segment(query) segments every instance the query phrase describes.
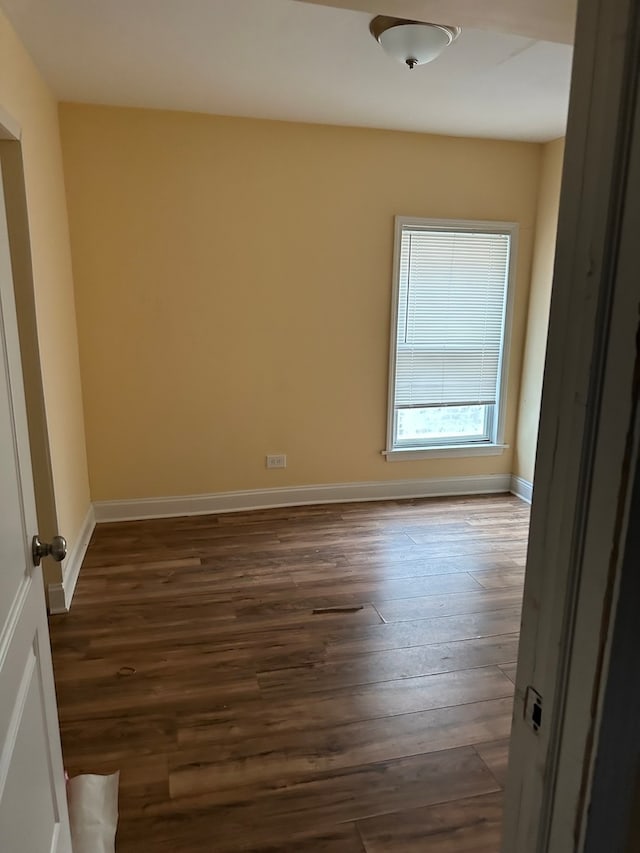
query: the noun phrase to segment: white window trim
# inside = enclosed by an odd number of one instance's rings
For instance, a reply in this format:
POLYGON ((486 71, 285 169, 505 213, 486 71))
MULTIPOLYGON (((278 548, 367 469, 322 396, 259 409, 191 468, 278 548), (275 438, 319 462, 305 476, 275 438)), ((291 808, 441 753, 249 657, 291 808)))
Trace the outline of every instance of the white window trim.
POLYGON ((387 461, 393 462, 417 460, 427 458, 457 457, 488 456, 501 455, 510 445, 485 442, 475 442, 470 444, 443 445, 421 448, 398 448, 391 450, 386 450, 382 452, 387 461))
POLYGON ((514 222, 475 220, 450 220, 395 216, 391 317, 389 352, 389 372, 387 414, 387 447, 382 452, 387 461, 407 461, 425 458, 495 455, 501 454, 509 446, 504 443, 511 344, 518 250, 519 225, 514 222), (393 446, 394 432, 395 382, 396 364, 398 301, 401 239, 402 227, 409 227, 448 231, 477 231, 485 233, 510 234, 510 249, 503 343, 500 356, 500 384, 495 405, 497 415, 494 419, 494 434, 491 441, 452 445, 443 444, 420 448, 397 448, 393 446))

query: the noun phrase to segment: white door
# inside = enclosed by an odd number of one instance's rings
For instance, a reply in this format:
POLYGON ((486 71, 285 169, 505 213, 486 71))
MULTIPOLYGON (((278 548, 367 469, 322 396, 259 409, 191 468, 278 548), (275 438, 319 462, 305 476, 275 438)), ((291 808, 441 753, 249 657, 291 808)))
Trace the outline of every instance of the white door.
POLYGON ((31 555, 31 539, 37 531, 32 477, 4 199, 0 173, 0 850, 4 853, 72 853, 51 656, 41 568, 34 567, 31 555))

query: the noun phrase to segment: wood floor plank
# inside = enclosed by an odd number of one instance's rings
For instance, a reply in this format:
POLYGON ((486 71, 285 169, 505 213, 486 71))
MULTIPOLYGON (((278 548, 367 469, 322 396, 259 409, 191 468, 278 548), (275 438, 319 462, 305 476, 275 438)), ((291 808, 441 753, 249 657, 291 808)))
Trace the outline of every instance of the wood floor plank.
MULTIPOLYGON (((358 578, 344 575, 338 587, 334 578, 331 583, 297 584, 292 589, 260 590, 257 602, 253 596, 255 592, 247 587, 216 593, 221 601, 233 600, 234 591, 237 598, 235 609, 238 616, 262 614, 277 611, 300 609, 310 612, 317 606, 345 603, 363 604, 388 599, 449 593, 474 592, 482 589, 481 585, 465 572, 453 573, 387 581, 358 578)), ((163 589, 159 594, 167 594, 163 589)))
POLYGON ((393 547, 382 548, 369 543, 360 543, 358 548, 349 549, 348 558, 351 565, 365 565, 370 562, 388 562, 395 565, 421 560, 427 562, 438 562, 445 559, 466 557, 475 558, 482 555, 485 560, 498 560, 507 558, 507 550, 517 551, 516 547, 500 548, 490 541, 476 541, 475 536, 453 543, 416 543, 410 537, 406 536, 406 543, 399 543, 393 547))
POLYGON ((314 729, 331 727, 348 723, 511 697, 515 686, 497 667, 481 667, 476 669, 328 690, 310 695, 261 699, 254 702, 233 703, 197 714, 181 714, 176 721, 179 746, 210 746, 220 742, 227 743, 232 739, 248 739, 280 733, 312 733, 314 729))
MULTIPOLYGON (((379 575, 374 575, 371 569, 367 569, 368 579, 366 583, 373 587, 371 594, 374 601, 417 596, 440 594, 451 592, 477 591, 478 587, 469 585, 469 580, 473 580, 477 583, 470 572, 455 571, 435 572, 436 568, 444 569, 453 568, 452 564, 437 564, 433 563, 429 572, 417 574, 417 568, 414 573, 406 577, 390 577, 384 571, 379 575)), ((496 565, 508 568, 504 563, 510 561, 499 560, 496 565)), ((424 572, 425 564, 423 563, 421 572, 424 572)))
POLYGON ((501 837, 502 813, 502 797, 500 792, 417 809, 404 811, 359 822, 358 827, 365 846, 366 853, 423 853, 427 850, 431 853, 499 853, 501 837))
MULTIPOLYGON (((434 575, 480 571, 491 569, 503 569, 516 568, 517 564, 505 553, 470 555, 459 557, 444 557, 437 559, 418 558, 398 560, 387 554, 371 554, 358 561, 356 552, 349 551, 344 557, 344 563, 341 567, 341 577, 377 581, 389 581, 434 575)), ((328 572, 326 563, 315 564, 309 562, 291 565, 291 577, 296 584, 314 583, 319 589, 321 584, 330 584, 334 579, 330 569, 328 572)))
POLYGON ((435 530, 430 528, 425 529, 421 524, 406 532, 412 542, 417 545, 423 545, 433 549, 434 551, 446 553, 447 549, 452 548, 451 554, 466 553, 466 549, 472 546, 477 549, 475 553, 494 550, 498 543, 506 544, 511 541, 518 542, 522 539, 522 533, 520 529, 507 526, 500 528, 494 528, 487 530, 481 527, 475 527, 472 538, 459 530, 455 532, 440 534, 435 530), (457 551, 458 546, 464 546, 465 550, 457 551), (482 546, 487 545, 486 549, 482 546))
POLYGON ((301 833, 280 841, 256 842, 251 849, 255 853, 364 853, 364 848, 355 823, 346 823, 324 829, 301 833))
POLYGON ((254 829, 247 826, 227 837, 211 830, 208 818, 180 822, 169 817, 157 819, 142 818, 118 832, 116 850, 120 853, 136 853, 152 849, 153 853, 174 853, 187 850, 191 853, 251 853, 364 853, 364 847, 354 823, 348 823, 302 832, 281 831, 277 832, 266 829, 262 838, 257 838, 254 829), (152 848, 143 845, 153 843, 152 848))
POLYGON ((474 747, 489 769, 502 787, 506 786, 508 768, 509 746, 509 740, 506 739, 485 744, 479 744, 474 747))
POLYGON ((221 791, 212 789, 161 804, 152 804, 147 811, 148 817, 173 819, 177 828, 186 821, 195 824, 199 821, 219 828, 221 836, 232 844, 237 844, 236 835, 246 844, 248 830, 261 839, 277 836, 288 838, 297 832, 306 831, 313 827, 334 825, 430 804, 450 801, 499 790, 496 781, 472 749, 455 749, 329 772, 318 771, 287 785, 275 780, 257 788, 244 788, 221 791))
POLYGON ((163 712, 209 707, 214 703, 225 704, 232 700, 247 700, 260 696, 255 674, 243 671, 225 679, 217 678, 213 672, 203 673, 183 665, 164 672, 163 680, 159 680, 157 675, 147 678, 128 677, 108 680, 94 679, 82 684, 65 681, 57 685, 57 695, 62 721, 99 719, 109 716, 124 716, 131 713, 144 714, 151 708, 163 712))
POLYGON ((522 591, 524 584, 524 567, 515 567, 513 568, 497 568, 471 572, 471 576, 486 589, 515 588, 522 591))
POLYGON ((470 593, 455 593, 382 601, 377 601, 376 606, 383 619, 388 622, 415 620, 437 616, 458 615, 468 613, 482 613, 512 607, 521 607, 522 591, 518 589, 508 590, 482 590, 470 593))
MULTIPOLYGON (((372 578, 370 572, 368 576, 358 575, 345 575, 340 586, 340 593, 359 596, 364 600, 383 600, 454 592, 475 591, 483 586, 480 581, 476 581, 469 572, 452 572, 441 574, 418 575, 406 578, 372 578)), ((303 583, 296 580, 296 595, 309 595, 310 589, 317 595, 327 590, 332 584, 335 590, 335 581, 303 583)))
POLYGON ((120 772, 118 852, 191 853, 362 853, 374 843, 394 851, 424 849, 484 851, 485 847, 469 847, 474 819, 479 845, 497 833, 486 797, 499 791, 504 779, 513 694, 529 507, 514 496, 494 495, 300 507, 97 525, 86 555, 70 614, 50 620, 65 765, 72 774, 120 772), (362 604, 352 613, 312 614, 314 607, 362 604))
POLYGON ((210 748, 184 749, 179 756, 170 759, 169 776, 171 797, 175 798, 192 796, 206 790, 225 790, 249 784, 260 785, 275 777, 290 783, 312 772, 324 772, 391 760, 407 756, 471 745, 507 737, 510 731, 512 700, 508 698, 390 717, 379 718, 340 725, 295 736, 289 733, 216 745, 210 748))
POLYGON ((73 744, 73 758, 87 766, 96 761, 117 763, 134 755, 140 758, 144 756, 156 756, 174 751, 177 744, 177 722, 174 714, 161 716, 152 712, 145 714, 92 718, 90 725, 84 720, 61 720, 61 731, 64 741, 73 744))
POLYGON ((114 652, 108 653, 103 649, 99 657, 87 656, 79 673, 60 668, 57 678, 57 684, 61 687, 69 683, 79 687, 93 681, 104 683, 115 683, 121 679, 127 678, 129 683, 137 683, 157 679, 167 681, 188 663, 192 676, 206 677, 207 674, 215 673, 216 678, 234 680, 249 669, 249 652, 245 649, 222 648, 200 644, 198 658, 193 660, 191 647, 166 650, 136 650, 119 648, 114 652))
POLYGON ((515 684, 516 682, 517 669, 517 665, 516 661, 511 663, 501 664, 500 667, 507 677, 515 684))
MULTIPOLYGON (((188 569, 201 569, 202 565, 200 558, 194 557, 185 558, 143 561, 132 563, 117 562, 102 566, 84 566, 92 569, 90 582, 92 586, 98 580, 107 579, 111 580, 121 575, 128 576, 135 574, 139 576, 142 572, 146 577, 155 572, 160 576, 165 576, 169 573, 179 571, 182 575, 188 569)), ((78 588, 76 592, 82 592, 82 588, 78 588)), ((83 583, 83 588, 89 585, 83 583)))
POLYGON ((329 639, 326 645, 326 659, 332 660, 391 649, 398 649, 416 646, 516 633, 520 626, 521 612, 519 606, 501 610, 450 616, 434 617, 427 619, 381 624, 360 629, 334 633, 329 639))
POLYGON ((143 579, 123 580, 104 578, 85 586, 77 601, 89 603, 102 601, 108 587, 110 602, 115 605, 128 603, 133 595, 144 594, 145 600, 154 599, 160 606, 164 603, 178 599, 193 601, 195 595, 200 597, 206 592, 208 602, 227 606, 236 600, 259 594, 262 598, 281 599, 302 595, 289 575, 284 575, 272 582, 267 583, 260 577, 256 578, 254 574, 248 574, 241 580, 230 583, 220 579, 201 566, 196 570, 186 570, 177 575, 174 569, 164 575, 157 572, 147 574, 143 579))
POLYGON ((458 670, 509 663, 517 658, 518 634, 491 637, 368 653, 366 659, 359 655, 353 658, 298 667, 258 672, 257 676, 259 685, 265 696, 301 694, 351 685, 373 683, 458 670))

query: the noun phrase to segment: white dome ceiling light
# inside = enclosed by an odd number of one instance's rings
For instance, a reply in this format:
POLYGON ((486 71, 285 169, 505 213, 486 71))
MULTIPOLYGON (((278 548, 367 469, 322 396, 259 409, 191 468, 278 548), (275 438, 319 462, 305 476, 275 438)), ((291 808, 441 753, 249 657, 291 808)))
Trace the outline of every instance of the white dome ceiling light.
POLYGON ((455 27, 383 16, 377 16, 371 21, 370 28, 371 33, 388 55, 407 65, 411 69, 436 59, 459 35, 461 31, 459 27, 455 27))

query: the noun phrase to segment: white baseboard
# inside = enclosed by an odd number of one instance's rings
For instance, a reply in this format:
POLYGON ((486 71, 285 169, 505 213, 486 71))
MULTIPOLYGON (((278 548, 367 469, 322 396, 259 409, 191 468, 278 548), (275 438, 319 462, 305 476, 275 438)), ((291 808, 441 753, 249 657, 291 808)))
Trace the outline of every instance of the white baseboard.
POLYGON ((533 484, 529 481, 513 474, 511 477, 510 491, 514 494, 530 504, 532 502, 533 484))
POLYGON ((78 534, 72 544, 68 554, 63 564, 63 578, 61 583, 48 583, 48 594, 49 610, 51 614, 61 614, 69 611, 83 560, 96 524, 96 519, 93 506, 90 506, 82 526, 78 534))
POLYGON ((412 498, 499 493, 509 492, 512 488, 512 479, 510 475, 488 475, 412 480, 403 480, 356 483, 347 483, 226 492, 198 495, 130 500, 100 501, 94 503, 96 523, 231 512, 275 507, 412 498))

